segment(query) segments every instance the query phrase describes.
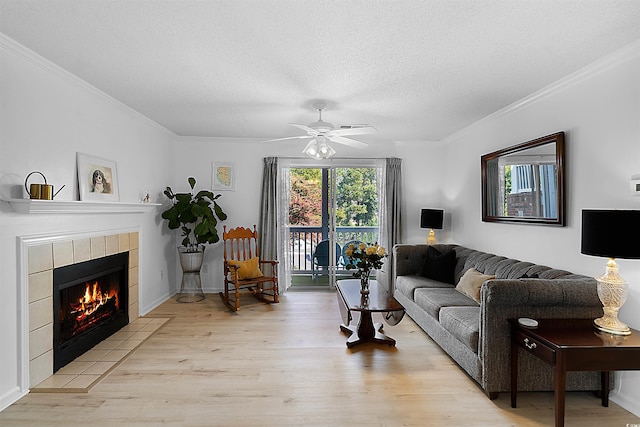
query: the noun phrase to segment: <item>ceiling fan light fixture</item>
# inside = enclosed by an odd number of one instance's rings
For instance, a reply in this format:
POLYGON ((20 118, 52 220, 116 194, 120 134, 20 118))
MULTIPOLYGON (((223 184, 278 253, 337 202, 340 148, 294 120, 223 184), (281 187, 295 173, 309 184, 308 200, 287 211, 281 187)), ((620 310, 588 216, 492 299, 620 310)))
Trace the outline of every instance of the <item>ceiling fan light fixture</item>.
POLYGON ((377 133, 377 130, 371 126, 358 124, 350 125, 344 125, 337 129, 332 123, 322 121, 322 113, 325 109, 324 105, 319 104, 314 107, 318 113, 318 120, 308 125, 293 123, 289 124, 307 133, 303 136, 286 137, 268 140, 269 141, 277 141, 295 139, 305 139, 310 138, 309 142, 305 147, 302 152, 313 159, 327 159, 335 155, 336 151, 332 147, 328 145, 328 142, 345 145, 356 148, 365 148, 368 144, 345 136, 377 133))
POLYGON ((304 148, 303 153, 310 157, 315 158, 318 154, 318 148, 316 140, 314 139, 304 148))
POLYGON ((327 144, 323 142, 319 144, 318 149, 318 153, 321 157, 322 158, 328 158, 332 157, 336 153, 334 149, 327 144))
POLYGON ((317 160, 322 159, 326 159, 331 157, 336 154, 335 150, 331 147, 322 139, 319 143, 315 138, 307 145, 303 151, 303 153, 312 158, 317 160))

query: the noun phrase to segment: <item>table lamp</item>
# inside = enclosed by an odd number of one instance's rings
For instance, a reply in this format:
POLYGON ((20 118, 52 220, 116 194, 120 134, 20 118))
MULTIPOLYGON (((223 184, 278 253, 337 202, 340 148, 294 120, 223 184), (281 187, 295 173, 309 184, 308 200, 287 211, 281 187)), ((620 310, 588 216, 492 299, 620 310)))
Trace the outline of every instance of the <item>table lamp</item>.
POLYGON ((614 335, 627 335, 631 334, 629 327, 618 319, 618 312, 627 298, 628 286, 619 274, 615 258, 630 259, 640 259, 640 210, 582 210, 582 226, 581 253, 589 255, 605 257, 609 258, 604 275, 596 278, 598 295, 603 305, 604 316, 594 320, 594 324, 597 329, 614 335))
POLYGON ((421 209, 421 217, 420 228, 429 228, 430 230, 427 240, 427 245, 433 245, 437 243, 434 231, 434 229, 442 229, 443 225, 443 221, 444 211, 437 209, 421 209))

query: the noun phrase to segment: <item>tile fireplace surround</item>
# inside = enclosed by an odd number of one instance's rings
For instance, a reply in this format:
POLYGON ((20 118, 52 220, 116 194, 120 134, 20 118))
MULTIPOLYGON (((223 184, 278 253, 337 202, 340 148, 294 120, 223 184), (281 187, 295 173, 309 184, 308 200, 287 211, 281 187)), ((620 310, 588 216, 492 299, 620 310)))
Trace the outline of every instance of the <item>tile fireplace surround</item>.
POLYGON ((55 268, 125 252, 129 253, 128 289, 129 321, 132 322, 139 317, 138 290, 139 232, 130 232, 76 235, 68 237, 61 236, 38 239, 28 245, 25 252, 26 256, 28 305, 28 365, 29 387, 33 387, 53 375, 53 269, 55 268))

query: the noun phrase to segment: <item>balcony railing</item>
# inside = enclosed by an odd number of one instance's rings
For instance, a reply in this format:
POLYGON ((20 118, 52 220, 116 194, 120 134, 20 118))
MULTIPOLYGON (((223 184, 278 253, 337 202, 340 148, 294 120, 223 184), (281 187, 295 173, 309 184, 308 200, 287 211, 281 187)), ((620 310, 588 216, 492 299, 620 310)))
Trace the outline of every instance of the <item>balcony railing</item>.
MULTIPOLYGON (((293 274, 308 274, 322 272, 313 263, 313 257, 315 249, 318 243, 323 240, 322 231, 322 227, 305 226, 290 227, 289 240, 290 268, 293 274)), ((348 242, 357 241, 368 243, 373 243, 378 242, 378 226, 374 227, 337 227, 336 230, 337 237, 336 242, 342 249, 348 242)), ((337 267, 344 270, 344 264, 339 262, 337 267)), ((341 259, 341 253, 339 253, 337 258, 341 259)))

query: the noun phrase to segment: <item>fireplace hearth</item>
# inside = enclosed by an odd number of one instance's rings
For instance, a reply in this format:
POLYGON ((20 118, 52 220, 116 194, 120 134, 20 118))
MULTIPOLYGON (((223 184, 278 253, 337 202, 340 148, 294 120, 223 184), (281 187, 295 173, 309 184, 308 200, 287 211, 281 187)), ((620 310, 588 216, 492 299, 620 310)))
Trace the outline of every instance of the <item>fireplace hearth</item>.
POLYGON ((57 268, 53 272, 53 312, 54 316, 53 331, 53 371, 55 372, 129 323, 128 310, 128 251, 118 254, 57 268))

